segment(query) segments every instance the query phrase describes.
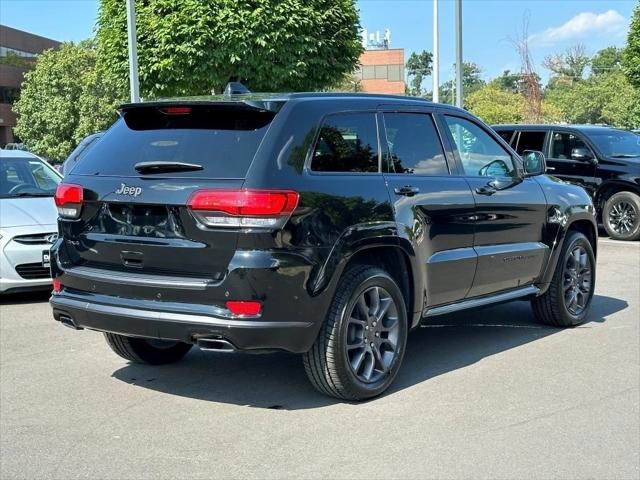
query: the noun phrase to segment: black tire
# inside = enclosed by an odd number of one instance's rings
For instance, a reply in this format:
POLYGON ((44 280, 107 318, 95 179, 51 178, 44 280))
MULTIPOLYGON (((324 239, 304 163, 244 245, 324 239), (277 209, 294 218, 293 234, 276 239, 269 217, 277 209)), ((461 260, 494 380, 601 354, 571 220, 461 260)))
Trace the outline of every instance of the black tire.
POLYGON ((172 363, 181 359, 188 353, 192 346, 186 343, 174 341, 165 341, 125 336, 112 333, 104 333, 107 343, 112 350, 121 357, 134 363, 157 365, 172 363))
POLYGON ((611 239, 632 241, 640 239, 640 196, 630 191, 622 191, 611 196, 605 203, 602 213, 602 219, 604 227, 611 239))
POLYGON ((407 314, 403 296, 397 284, 388 273, 380 268, 366 265, 353 267, 346 271, 340 281, 324 322, 313 346, 303 357, 306 374, 315 388, 326 395, 345 400, 364 400, 382 394, 395 379, 405 353, 407 334, 407 314), (377 296, 377 308, 362 305, 359 300, 371 300, 377 296), (366 306, 369 313, 361 313, 366 306), (360 326, 362 331, 353 333, 360 326), (369 380, 363 380, 369 373, 369 380))
POLYGON ((583 323, 588 313, 591 303, 595 286, 596 272, 596 264, 592 246, 586 237, 582 233, 575 231, 570 231, 565 240, 550 286, 544 294, 531 300, 535 317, 540 323, 558 327, 572 327, 583 323), (575 251, 579 252, 579 258, 584 259, 589 268, 589 284, 587 289, 584 282, 587 275, 583 267, 574 268, 570 266, 576 264, 575 251), (575 307, 571 306, 574 292, 578 292, 576 296, 575 307), (584 296, 579 303, 577 299, 581 291, 584 296), (585 304, 578 309, 582 300, 585 304), (584 272, 574 274, 573 270, 584 272), (580 255, 582 251, 587 256, 580 255))

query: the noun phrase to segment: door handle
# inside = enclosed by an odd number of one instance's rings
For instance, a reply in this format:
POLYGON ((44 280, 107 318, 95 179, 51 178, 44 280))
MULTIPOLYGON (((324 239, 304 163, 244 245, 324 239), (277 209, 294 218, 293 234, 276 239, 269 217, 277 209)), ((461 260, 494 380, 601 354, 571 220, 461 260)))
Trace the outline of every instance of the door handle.
POLYGON ((475 189, 476 193, 489 196, 494 194, 497 190, 493 187, 490 185, 485 185, 487 186, 478 187, 475 189))
POLYGON ((414 187, 409 185, 406 185, 402 187, 398 187, 394 188, 394 191, 397 195, 412 196, 420 192, 420 190, 418 187, 414 187))

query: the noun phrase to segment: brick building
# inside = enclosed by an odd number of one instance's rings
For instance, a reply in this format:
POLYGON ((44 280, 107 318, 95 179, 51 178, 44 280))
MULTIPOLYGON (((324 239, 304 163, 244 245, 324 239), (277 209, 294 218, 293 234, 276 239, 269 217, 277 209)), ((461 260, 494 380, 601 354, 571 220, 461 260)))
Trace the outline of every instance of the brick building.
POLYGON ((0 25, 0 147, 14 141, 13 128, 16 123, 16 117, 12 110, 12 106, 19 93, 25 71, 33 67, 37 55, 46 49, 57 48, 60 44, 59 42, 9 27, 0 25))
POLYGON ((387 49, 365 50, 359 59, 360 67, 356 73, 356 77, 361 83, 364 92, 375 93, 396 94, 405 95, 404 49, 387 49))

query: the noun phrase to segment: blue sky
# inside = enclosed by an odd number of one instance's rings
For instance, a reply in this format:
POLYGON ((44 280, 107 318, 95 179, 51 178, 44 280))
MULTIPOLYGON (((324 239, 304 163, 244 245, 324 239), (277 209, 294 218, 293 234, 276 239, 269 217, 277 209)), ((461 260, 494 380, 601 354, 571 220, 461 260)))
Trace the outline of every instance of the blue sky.
MULTIPOLYGON (((464 59, 479 64, 486 79, 500 74, 504 69, 519 70, 519 61, 510 40, 523 33, 523 18, 528 18, 528 30, 531 40, 531 52, 542 78, 548 75, 540 65, 545 56, 579 42, 583 43, 590 54, 610 45, 624 46, 630 17, 639 0, 463 0, 464 59)), ((81 40, 91 36, 97 14, 98 0, 0 0, 0 23, 59 40, 81 40)), ((370 31, 390 29, 392 33, 392 47, 403 47, 407 58, 412 51, 432 50, 432 0, 358 0, 362 26, 370 31)), ((441 81, 445 81, 453 75, 454 49, 454 4, 452 0, 440 0, 441 81)))

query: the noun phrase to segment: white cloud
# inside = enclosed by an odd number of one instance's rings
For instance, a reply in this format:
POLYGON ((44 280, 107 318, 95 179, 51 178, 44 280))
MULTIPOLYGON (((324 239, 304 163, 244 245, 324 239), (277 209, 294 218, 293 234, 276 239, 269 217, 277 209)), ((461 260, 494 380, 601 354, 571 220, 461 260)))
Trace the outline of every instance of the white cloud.
POLYGON ((600 14, 589 12, 583 12, 578 14, 565 23, 558 27, 551 27, 543 31, 530 35, 529 41, 532 46, 548 47, 563 43, 582 40, 594 37, 617 37, 624 36, 627 32, 629 20, 614 10, 609 10, 600 14))

